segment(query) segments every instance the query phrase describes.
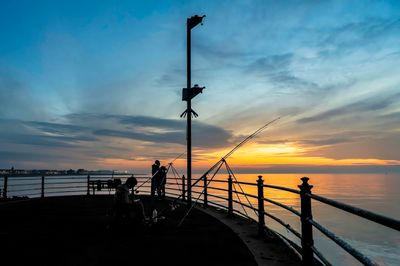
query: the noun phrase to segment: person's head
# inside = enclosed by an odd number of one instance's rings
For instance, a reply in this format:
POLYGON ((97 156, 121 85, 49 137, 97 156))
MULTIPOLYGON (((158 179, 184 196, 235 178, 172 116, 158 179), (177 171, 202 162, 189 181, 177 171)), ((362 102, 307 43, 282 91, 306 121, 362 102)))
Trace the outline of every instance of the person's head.
POLYGON ((159 166, 160 166, 160 161, 159 160, 155 160, 155 164, 159 166))
POLYGON ((121 185, 122 182, 121 179, 117 178, 115 179, 114 180, 114 186, 117 187, 120 185, 121 185))
POLYGON ((128 188, 132 189, 133 187, 137 185, 137 179, 133 176, 132 176, 128 178, 125 183, 128 187, 128 188))

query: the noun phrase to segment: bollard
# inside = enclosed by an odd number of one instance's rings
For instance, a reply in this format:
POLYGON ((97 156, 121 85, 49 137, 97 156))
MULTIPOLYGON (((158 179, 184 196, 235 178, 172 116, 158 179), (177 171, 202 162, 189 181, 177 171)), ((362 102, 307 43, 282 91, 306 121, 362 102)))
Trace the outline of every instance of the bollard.
POLYGON ((265 225, 265 221, 264 212, 265 214, 264 207, 264 191, 263 186, 264 180, 263 180, 261 175, 259 176, 258 177, 257 183, 258 191, 258 233, 260 234, 264 234, 265 225))
POLYGON ((87 194, 89 197, 90 193, 90 175, 88 175, 87 178, 87 194))
POLYGON ((186 193, 185 188, 185 177, 186 176, 182 175, 182 199, 184 202, 186 198, 185 193, 186 193))
POLYGON ((43 175, 41 178, 41 198, 44 198, 44 186, 45 178, 43 175))
POLYGON ((301 207, 301 233, 302 237, 301 241, 302 249, 302 266, 309 265, 313 265, 313 249, 312 251, 313 243, 313 239, 312 224, 308 221, 312 219, 312 211, 311 198, 305 194, 311 194, 311 190, 313 186, 308 184, 309 177, 302 177, 301 179, 303 183, 297 187, 301 188, 300 189, 301 207))
POLYGON ((6 176, 4 177, 4 181, 3 185, 4 183, 3 190, 3 198, 7 199, 7 193, 8 181, 8 177, 6 176))
POLYGON ((229 175, 228 180, 228 216, 232 216, 233 214, 233 188, 232 179, 231 175, 229 175))
POLYGON ((207 187, 207 175, 204 175, 204 200, 203 207, 206 208, 208 207, 208 202, 207 187))

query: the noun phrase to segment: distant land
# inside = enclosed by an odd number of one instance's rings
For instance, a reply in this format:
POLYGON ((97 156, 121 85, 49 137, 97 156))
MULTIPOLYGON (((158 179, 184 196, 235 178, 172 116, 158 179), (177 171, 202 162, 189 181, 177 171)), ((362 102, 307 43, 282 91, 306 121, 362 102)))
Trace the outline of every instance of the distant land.
MULTIPOLYGON (((333 173, 331 174, 340 173, 379 173, 383 174, 396 173, 400 173, 400 165, 359 165, 337 166, 305 166, 300 165, 296 166, 292 165, 283 165, 277 166, 276 165, 269 167, 247 168, 245 166, 233 166, 234 171, 241 174, 252 174, 275 173, 333 173)), ((140 170, 140 173, 133 170, 110 170, 106 169, 94 170, 87 170, 82 168, 74 170, 74 169, 61 170, 53 169, 16 169, 10 168, 8 169, 0 169, 0 175, 82 175, 86 174, 101 175, 109 175, 116 174, 114 175, 127 174, 142 174, 148 172, 140 170)), ((197 169, 193 172, 196 174, 202 174, 208 169, 197 169)), ((177 169, 182 174, 186 174, 186 173, 177 169)), ((219 173, 225 173, 222 169, 219 173)))
POLYGON ((31 170, 23 169, 16 169, 10 168, 12 169, 0 169, 0 175, 79 175, 90 174, 103 174, 107 175, 116 174, 116 175, 121 174, 130 174, 132 173, 127 171, 105 170, 91 170, 79 169, 75 170, 71 169, 65 170, 43 169, 35 169, 31 170))

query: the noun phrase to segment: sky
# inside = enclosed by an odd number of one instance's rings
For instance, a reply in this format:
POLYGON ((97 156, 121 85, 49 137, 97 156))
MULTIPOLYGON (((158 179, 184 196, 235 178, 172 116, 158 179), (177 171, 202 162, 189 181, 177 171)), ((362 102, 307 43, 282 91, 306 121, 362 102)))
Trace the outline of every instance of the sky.
MULTIPOLYGON (((192 107, 200 116, 193 121, 193 168, 198 172, 208 168, 244 138, 269 121, 282 117, 229 158, 230 167, 243 172, 267 172, 400 171, 400 1, 332 1, 324 0, 294 1, 168 1, 22 1, 1 0, 0 19, 0 168, 33 169, 106 169, 148 172, 153 161, 159 158, 165 165, 186 150, 186 121, 179 115, 187 108, 181 97, 181 91, 186 85, 186 19, 194 14, 205 15, 204 25, 192 29, 192 83, 207 87, 203 93, 193 99, 192 107)), ((174 163, 182 171, 185 167, 185 155, 174 163)))

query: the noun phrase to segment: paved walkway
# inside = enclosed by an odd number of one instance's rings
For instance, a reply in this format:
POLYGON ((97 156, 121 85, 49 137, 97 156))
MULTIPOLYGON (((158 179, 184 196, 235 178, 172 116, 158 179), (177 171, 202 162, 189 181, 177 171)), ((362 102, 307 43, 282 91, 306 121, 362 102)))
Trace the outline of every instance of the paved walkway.
POLYGON ((258 226, 255 222, 236 215, 232 217, 228 217, 226 211, 211 207, 206 209, 198 208, 200 210, 217 219, 229 227, 236 235, 240 237, 250 250, 259 266, 276 266, 299 265, 301 264, 300 259, 295 253, 295 251, 290 250, 282 240, 273 232, 266 228, 264 237, 260 237, 258 233, 258 226))
MULTIPOLYGON (((20 201, 0 204, 0 238, 1 264, 10 265, 121 265, 257 265, 252 254, 242 240, 229 228, 215 218, 199 210, 194 210, 180 228, 175 227, 185 212, 187 206, 181 206, 174 211, 165 215, 166 219, 148 228, 131 224, 121 224, 117 226, 111 216, 107 216, 107 212, 112 206, 112 196, 74 196, 72 197, 58 197, 20 201)), ((159 210, 169 205, 168 201, 156 203, 159 210)), ((149 198, 143 199, 145 206, 150 206, 149 198)))

